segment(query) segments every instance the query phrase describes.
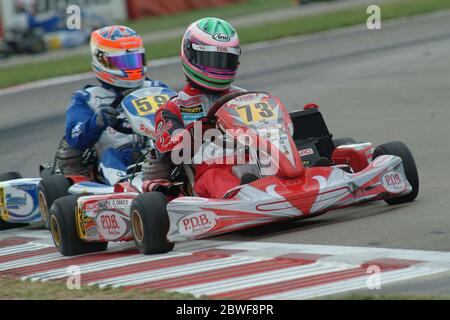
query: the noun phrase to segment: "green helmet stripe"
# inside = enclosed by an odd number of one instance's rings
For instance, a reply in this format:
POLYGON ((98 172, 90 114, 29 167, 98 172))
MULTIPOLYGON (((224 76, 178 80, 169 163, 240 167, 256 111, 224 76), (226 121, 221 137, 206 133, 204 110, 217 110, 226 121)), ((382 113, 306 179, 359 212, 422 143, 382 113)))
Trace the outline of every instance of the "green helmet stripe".
POLYGON ((197 73, 190 68, 185 64, 183 62, 182 66, 186 74, 187 74, 194 79, 199 82, 205 85, 217 88, 219 89, 224 88, 228 88, 232 82, 232 80, 230 81, 220 81, 223 83, 220 83, 216 82, 216 79, 211 79, 206 77, 202 77, 197 73))
POLYGON ((211 82, 218 84, 222 84, 220 83, 227 84, 233 82, 229 80, 212 79, 197 72, 188 66, 187 64, 183 63, 183 66, 188 69, 190 73, 194 74, 195 76, 200 78, 206 81, 211 82))

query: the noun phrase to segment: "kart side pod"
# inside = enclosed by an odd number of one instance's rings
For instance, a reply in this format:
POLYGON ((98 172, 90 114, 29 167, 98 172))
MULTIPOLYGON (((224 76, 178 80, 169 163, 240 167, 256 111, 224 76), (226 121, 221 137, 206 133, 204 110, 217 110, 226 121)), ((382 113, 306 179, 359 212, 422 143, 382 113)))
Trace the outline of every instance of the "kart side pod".
POLYGON ((170 221, 168 240, 174 242, 202 238, 282 220, 299 218, 321 213, 359 203, 402 196, 410 193, 412 188, 406 177, 401 158, 396 156, 388 155, 383 155, 374 160, 366 169, 354 174, 350 174, 337 167, 315 167, 306 169, 304 179, 285 179, 274 176, 264 178, 243 186, 236 195, 228 199, 219 200, 194 197, 182 197, 169 202, 167 209, 170 221))

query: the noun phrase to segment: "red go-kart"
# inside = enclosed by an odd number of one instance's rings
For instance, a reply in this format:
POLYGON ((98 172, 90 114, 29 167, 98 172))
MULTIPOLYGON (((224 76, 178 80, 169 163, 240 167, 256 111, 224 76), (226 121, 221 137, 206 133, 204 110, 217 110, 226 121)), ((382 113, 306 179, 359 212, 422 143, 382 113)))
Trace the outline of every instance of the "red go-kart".
MULTIPOLYGON (((51 214, 57 222, 52 230, 52 234, 59 251, 65 255, 72 255, 106 249, 107 241, 134 240, 140 251, 145 254, 163 253, 172 250, 175 242, 208 237, 281 220, 313 217, 332 210, 370 201, 383 200, 392 205, 413 201, 418 196, 419 180, 414 158, 408 148, 402 142, 390 142, 374 148, 371 142, 357 143, 350 139, 333 140, 317 106, 309 105, 302 110, 289 114, 282 102, 276 97, 264 92, 239 92, 221 98, 211 107, 206 121, 222 132, 225 140, 233 140, 234 151, 243 145, 248 163, 236 165, 232 171, 242 179, 243 184, 227 192, 222 199, 199 198, 192 190, 192 166, 183 165, 179 174, 165 179, 148 180, 143 176, 132 183, 123 183, 115 187, 116 193, 108 195, 74 196, 57 200, 51 214)), ((217 141, 205 141, 204 144, 218 144, 217 141)))

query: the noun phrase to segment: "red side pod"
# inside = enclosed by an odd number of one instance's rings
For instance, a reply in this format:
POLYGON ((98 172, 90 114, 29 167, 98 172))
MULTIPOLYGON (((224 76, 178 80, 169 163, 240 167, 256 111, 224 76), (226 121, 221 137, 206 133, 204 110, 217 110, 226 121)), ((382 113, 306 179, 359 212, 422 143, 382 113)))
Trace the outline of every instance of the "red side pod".
POLYGON ((365 144, 361 144, 357 146, 341 146, 335 149, 332 154, 332 159, 335 164, 347 164, 356 172, 362 171, 364 169, 368 166, 372 158, 373 150, 373 146, 370 142, 365 144))
POLYGON ((116 184, 114 187, 114 192, 117 193, 135 192, 139 193, 137 192, 140 192, 135 188, 128 182, 123 182, 116 184))

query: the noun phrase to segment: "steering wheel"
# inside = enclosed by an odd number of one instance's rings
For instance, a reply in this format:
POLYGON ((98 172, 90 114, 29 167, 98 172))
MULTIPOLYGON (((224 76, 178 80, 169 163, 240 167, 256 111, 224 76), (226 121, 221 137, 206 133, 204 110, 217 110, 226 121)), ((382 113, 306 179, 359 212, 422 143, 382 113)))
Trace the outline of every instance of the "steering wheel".
POLYGON ((266 92, 258 91, 241 91, 237 92, 233 92, 225 95, 220 98, 213 104, 209 110, 207 115, 206 118, 211 121, 215 119, 215 115, 220 108, 225 104, 230 101, 240 96, 246 95, 249 94, 261 94, 259 93, 267 94, 266 92))

